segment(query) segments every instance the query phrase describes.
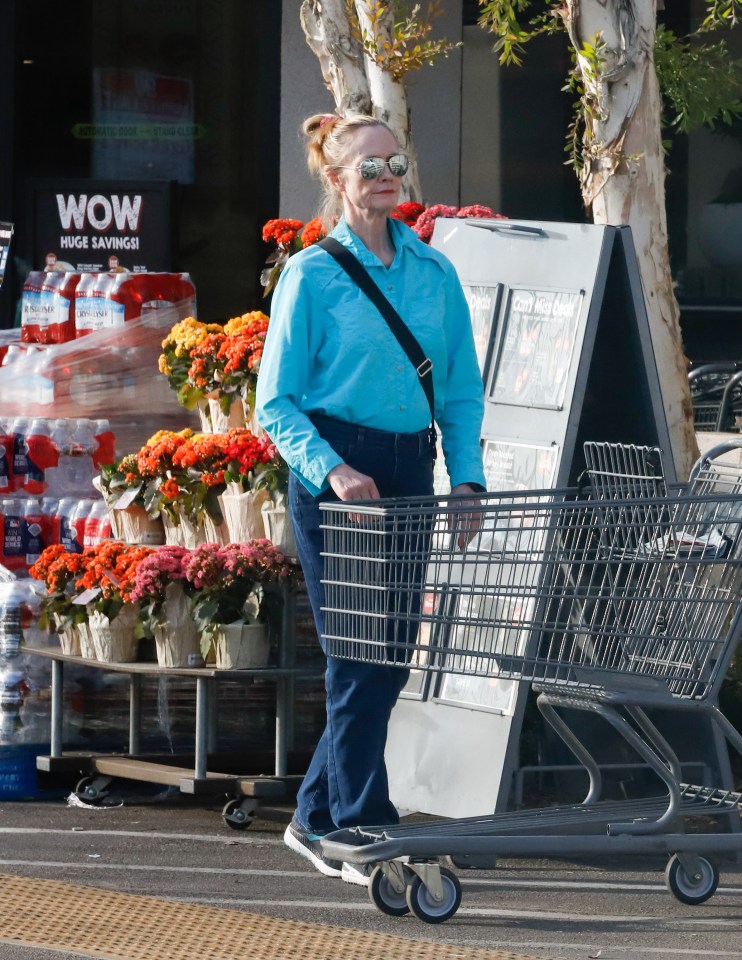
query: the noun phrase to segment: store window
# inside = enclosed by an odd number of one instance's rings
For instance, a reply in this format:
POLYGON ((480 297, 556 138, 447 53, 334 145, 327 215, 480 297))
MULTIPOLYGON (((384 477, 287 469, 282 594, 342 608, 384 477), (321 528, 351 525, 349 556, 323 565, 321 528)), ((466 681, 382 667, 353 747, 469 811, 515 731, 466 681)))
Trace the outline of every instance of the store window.
POLYGON ((200 319, 220 321, 260 305, 261 224, 276 213, 278 202, 278 155, 281 4, 270 0, 219 0, 71 0, 59 15, 47 16, 47 3, 15 3, 14 189, 12 217, 16 223, 14 295, 28 270, 44 269, 38 191, 45 188, 65 197, 59 215, 89 227, 88 250, 52 251, 63 260, 87 260, 93 269, 114 254, 123 268, 151 267, 144 253, 116 239, 138 216, 154 234, 151 262, 157 270, 187 271, 196 283, 200 319))

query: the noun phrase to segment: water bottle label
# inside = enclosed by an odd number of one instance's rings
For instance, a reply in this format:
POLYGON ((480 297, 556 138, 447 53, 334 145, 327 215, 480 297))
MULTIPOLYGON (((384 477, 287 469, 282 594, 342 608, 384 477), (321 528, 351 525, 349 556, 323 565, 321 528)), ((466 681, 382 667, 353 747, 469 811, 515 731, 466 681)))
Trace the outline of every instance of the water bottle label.
POLYGON ((92 330, 99 330, 112 326, 110 316, 109 301, 101 297, 88 297, 84 296, 75 298, 75 320, 77 329, 92 330))
POLYGON ((82 546, 77 539, 75 526, 71 524, 69 518, 62 516, 60 519, 60 542, 67 552, 74 553, 82 553, 83 549, 82 546))
POLYGON ((5 558, 25 556, 26 550, 26 525, 25 518, 5 515, 3 524, 4 534, 3 555, 5 558))
POLYGON ((13 456, 13 472, 16 476, 21 477, 25 475, 28 471, 28 462, 26 446, 26 439, 24 435, 16 434, 14 439, 13 456))
POLYGON ((4 445, 0 443, 0 490, 6 490, 10 487, 8 458, 6 456, 6 450, 4 445))
POLYGON ((25 291, 22 298, 21 319, 22 326, 45 327, 52 321, 55 310, 55 305, 53 299, 53 294, 43 291, 25 291))

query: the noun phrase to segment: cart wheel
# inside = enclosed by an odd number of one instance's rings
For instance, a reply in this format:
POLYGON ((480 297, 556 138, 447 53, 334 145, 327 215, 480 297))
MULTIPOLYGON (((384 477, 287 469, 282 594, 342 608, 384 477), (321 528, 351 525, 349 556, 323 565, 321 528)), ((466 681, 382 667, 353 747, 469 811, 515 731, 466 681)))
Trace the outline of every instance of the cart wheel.
POLYGON ((78 798, 88 803, 97 803, 101 801, 105 795, 105 791, 100 790, 95 784, 95 778, 91 776, 85 776, 78 781, 75 788, 75 793, 78 798))
POLYGON ((226 803, 222 811, 222 817, 226 825, 232 829, 237 830, 244 830, 249 828, 255 818, 253 813, 249 812, 241 807, 242 800, 233 798, 226 803))
POLYGON ((385 874, 381 865, 376 865, 370 876, 368 890, 369 899, 380 911, 390 916, 403 916, 409 913, 411 909, 407 902, 406 890, 400 893, 396 891, 385 874))
POLYGON ((698 873, 694 875, 689 875, 676 855, 672 855, 668 863, 665 872, 665 882, 670 892, 681 902, 692 905, 702 904, 715 894, 719 880, 719 871, 715 864, 702 857, 698 857, 699 865, 698 873))
POLYGON ((419 919, 424 922, 434 924, 445 922, 456 913, 460 905, 462 893, 460 883, 456 875, 446 868, 441 868, 440 873, 443 895, 440 901, 435 900, 419 876, 415 875, 406 892, 406 898, 410 911, 419 919))

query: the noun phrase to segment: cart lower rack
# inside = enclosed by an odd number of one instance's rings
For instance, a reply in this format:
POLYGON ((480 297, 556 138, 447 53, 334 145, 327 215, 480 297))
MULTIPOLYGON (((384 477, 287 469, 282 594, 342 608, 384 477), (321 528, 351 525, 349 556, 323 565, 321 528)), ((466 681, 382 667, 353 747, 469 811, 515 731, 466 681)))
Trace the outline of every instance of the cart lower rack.
POLYGON ((533 682, 539 692, 538 707, 589 773, 590 788, 583 804, 461 820, 337 831, 322 841, 327 857, 375 866, 369 887, 372 900, 386 914, 401 915, 410 911, 426 922, 445 921, 457 911, 461 894, 457 877, 437 862, 446 855, 462 866, 499 855, 660 852, 670 855, 665 878, 672 893, 686 903, 701 903, 715 892, 718 868, 702 854, 716 856, 742 850, 739 828, 740 794, 681 783, 679 759, 644 710, 658 707, 706 713, 741 754, 742 738, 716 707, 718 692, 742 631, 742 502, 739 472, 704 470, 687 494, 582 500, 576 491, 532 491, 515 495, 484 494, 480 501, 439 498, 322 505, 325 537, 325 637, 329 655, 391 666, 533 682), (610 722, 657 775, 665 792, 654 801, 602 802, 599 767, 559 714, 560 708, 587 710, 610 722), (683 818, 701 812, 714 819, 714 833, 685 835, 683 818))

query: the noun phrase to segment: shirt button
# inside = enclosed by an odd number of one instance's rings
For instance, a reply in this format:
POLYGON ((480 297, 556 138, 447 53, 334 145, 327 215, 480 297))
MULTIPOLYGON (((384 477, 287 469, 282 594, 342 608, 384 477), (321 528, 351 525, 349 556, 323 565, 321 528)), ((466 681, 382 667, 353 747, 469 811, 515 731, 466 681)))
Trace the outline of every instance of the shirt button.
POLYGON ((402 367, 401 365, 397 365, 396 368, 397 371, 400 372, 402 371, 402 367))
POLYGON ((406 406, 402 405, 401 404, 399 408, 401 412, 402 411, 406 410, 406 406))
POLYGON ((391 292, 394 288, 392 284, 388 284, 386 289, 391 292))

